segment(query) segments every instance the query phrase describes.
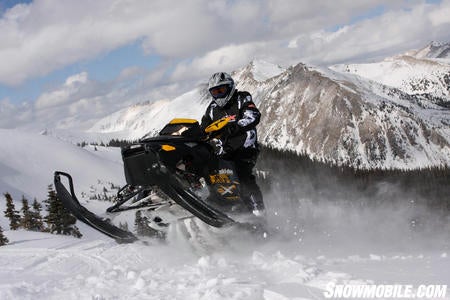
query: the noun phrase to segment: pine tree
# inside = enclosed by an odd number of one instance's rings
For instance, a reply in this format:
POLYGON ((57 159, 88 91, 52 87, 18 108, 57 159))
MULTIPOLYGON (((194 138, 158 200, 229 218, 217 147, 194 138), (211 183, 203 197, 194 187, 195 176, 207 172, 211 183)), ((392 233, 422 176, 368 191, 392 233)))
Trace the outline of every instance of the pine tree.
POLYGON ((160 232, 154 229, 147 224, 149 224, 147 216, 142 218, 143 234, 141 235, 151 237, 163 237, 162 232, 160 232))
POLYGON ((52 185, 48 185, 48 197, 45 201, 47 206, 48 214, 45 218, 46 223, 48 224, 48 228, 51 233, 61 234, 66 235, 72 235, 79 238, 83 235, 75 225, 77 219, 63 206, 61 201, 59 200, 55 191, 54 190, 52 185))
POLYGON ((79 229, 76 225, 72 225, 74 226, 71 226, 71 231, 70 229, 69 234, 77 238, 81 238, 83 236, 79 229))
POLYGON ((45 231, 45 228, 42 215, 41 213, 42 209, 42 206, 35 198, 32 204, 33 211, 32 212, 32 224, 30 230, 34 231, 38 231, 42 232, 45 231))
POLYGON ((127 222, 121 223, 123 222, 119 222, 119 226, 118 227, 123 230, 128 231, 129 231, 128 224, 127 222))
POLYGON ((21 222, 20 222, 22 227, 27 230, 30 230, 32 226, 32 217, 33 219, 32 213, 29 206, 28 201, 25 197, 24 195, 22 198, 22 210, 21 208, 22 215, 21 222))
POLYGON ((141 211, 137 211, 135 217, 135 230, 137 234, 137 235, 141 236, 158 237, 163 238, 164 234, 154 229, 148 225, 148 218, 144 216, 145 217, 142 216, 141 211))
POLYGON ((44 219, 47 224, 50 233, 54 233, 61 234, 63 230, 62 218, 61 217, 62 203, 59 202, 55 191, 54 190, 52 185, 48 185, 48 195, 45 201, 48 214, 44 219))
POLYGON ((9 193, 5 193, 4 195, 6 199, 6 210, 4 211, 5 215, 10 221, 10 229, 12 230, 16 230, 20 227, 20 223, 21 219, 19 213, 15 208, 15 206, 12 198, 10 194, 9 193))
POLYGON ((143 223, 143 219, 141 213, 141 211, 136 211, 135 216, 135 230, 138 236, 139 235, 143 235, 144 233, 143 223))
POLYGON ((9 241, 5 235, 4 235, 2 227, 0 225, 0 246, 7 245, 5 244, 9 243, 9 241))
POLYGON ((71 214, 63 207, 62 211, 61 212, 63 229, 62 232, 63 235, 71 235, 75 237, 79 238, 83 237, 77 226, 75 226, 76 220, 76 218, 71 214))

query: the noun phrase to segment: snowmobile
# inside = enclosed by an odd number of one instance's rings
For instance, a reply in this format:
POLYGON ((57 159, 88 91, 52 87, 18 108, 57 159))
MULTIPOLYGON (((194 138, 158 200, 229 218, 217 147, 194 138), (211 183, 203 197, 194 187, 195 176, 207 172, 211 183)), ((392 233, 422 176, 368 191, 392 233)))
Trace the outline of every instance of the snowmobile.
POLYGON ((72 177, 68 173, 56 171, 54 175, 54 183, 58 197, 65 207, 79 220, 122 243, 134 242, 139 238, 131 232, 118 227, 109 220, 116 215, 131 210, 145 211, 149 227, 153 229, 158 236, 163 236, 171 222, 185 218, 195 217, 213 227, 222 227, 242 223, 235 221, 234 217, 248 213, 248 209, 241 199, 239 180, 232 162, 218 158, 214 153, 209 141, 222 135, 228 129, 227 124, 232 120, 226 117, 211 124, 203 132, 197 120, 189 119, 173 119, 160 131, 158 136, 153 137, 148 134, 143 137, 136 143, 121 148, 126 185, 117 192, 116 202, 106 210, 107 217, 103 218, 90 211, 80 204, 75 194, 72 177), (70 193, 61 181, 63 176, 68 179, 70 193))

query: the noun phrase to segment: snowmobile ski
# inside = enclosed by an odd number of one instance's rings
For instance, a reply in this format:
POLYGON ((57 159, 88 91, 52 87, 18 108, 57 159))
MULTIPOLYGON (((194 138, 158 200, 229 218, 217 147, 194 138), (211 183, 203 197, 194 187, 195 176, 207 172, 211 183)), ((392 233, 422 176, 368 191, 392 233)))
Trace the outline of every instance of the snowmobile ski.
POLYGON ((114 239, 119 243, 131 243, 137 241, 138 239, 134 234, 118 227, 103 219, 90 211, 80 204, 75 194, 74 190, 72 177, 67 173, 56 171, 54 174, 54 181, 55 187, 58 197, 66 209, 67 209, 79 220, 91 227, 114 239), (69 192, 61 181, 61 176, 68 178, 70 193, 69 192))

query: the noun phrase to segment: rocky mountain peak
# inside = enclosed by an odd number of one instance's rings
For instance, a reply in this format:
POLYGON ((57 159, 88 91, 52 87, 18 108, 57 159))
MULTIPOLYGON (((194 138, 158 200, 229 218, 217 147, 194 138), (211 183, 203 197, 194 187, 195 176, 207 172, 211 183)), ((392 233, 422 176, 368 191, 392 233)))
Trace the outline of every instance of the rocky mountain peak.
POLYGON ((419 58, 430 58, 449 59, 450 57, 450 44, 449 42, 445 43, 439 42, 431 42, 431 43, 427 45, 427 46, 412 53, 414 57, 419 58))
POLYGON ((435 119, 431 120, 417 103, 415 98, 396 89, 371 82, 366 82, 353 76, 345 77, 331 71, 311 68, 299 63, 286 71, 277 83, 261 100, 260 108, 263 115, 260 126, 260 139, 266 144, 306 154, 314 159, 338 165, 348 165, 358 168, 413 168, 420 167, 425 159, 429 165, 449 164, 450 159, 450 150, 448 124, 444 126, 441 122, 449 122, 450 113, 437 109, 435 119))

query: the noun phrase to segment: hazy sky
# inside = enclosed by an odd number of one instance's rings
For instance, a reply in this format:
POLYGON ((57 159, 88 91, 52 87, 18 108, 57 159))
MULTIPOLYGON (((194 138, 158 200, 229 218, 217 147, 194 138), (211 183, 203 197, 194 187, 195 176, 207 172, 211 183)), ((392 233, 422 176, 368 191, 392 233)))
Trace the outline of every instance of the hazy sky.
POLYGON ((415 0, 339 0, 335 1, 321 0, 312 1, 306 0, 200 0, 184 1, 148 0, 38 0, 32 1, 0 0, 0 127, 10 127, 33 120, 49 118, 53 115, 73 116, 84 114, 95 117, 137 102, 170 98, 190 89, 199 82, 206 81, 211 73, 221 70, 230 71, 243 66, 254 58, 285 65, 301 62, 320 65, 348 62, 373 61, 385 56, 424 46, 431 41, 450 41, 450 0, 435 1, 415 0))

